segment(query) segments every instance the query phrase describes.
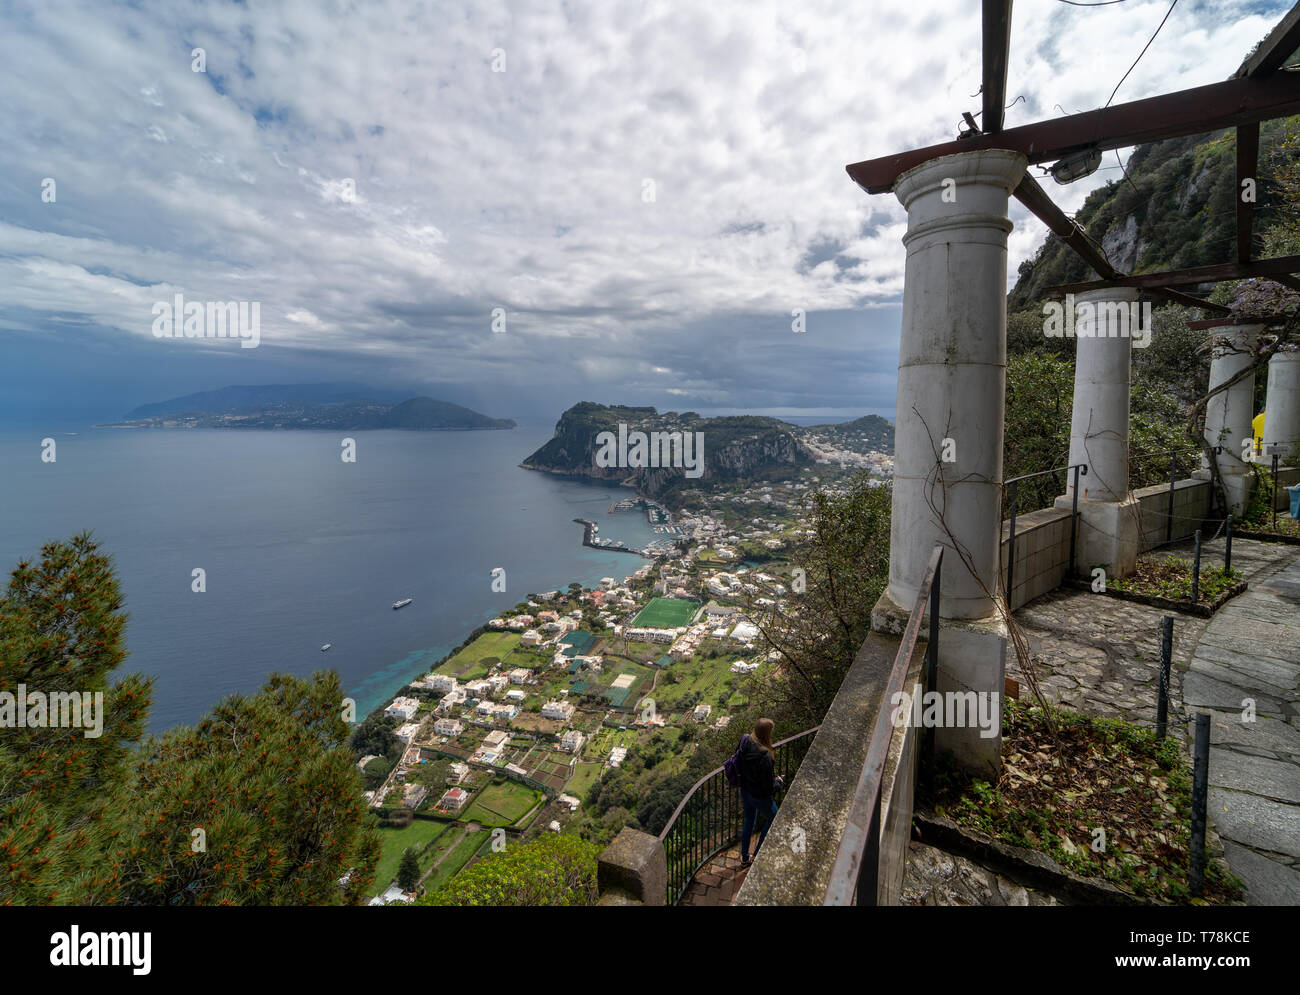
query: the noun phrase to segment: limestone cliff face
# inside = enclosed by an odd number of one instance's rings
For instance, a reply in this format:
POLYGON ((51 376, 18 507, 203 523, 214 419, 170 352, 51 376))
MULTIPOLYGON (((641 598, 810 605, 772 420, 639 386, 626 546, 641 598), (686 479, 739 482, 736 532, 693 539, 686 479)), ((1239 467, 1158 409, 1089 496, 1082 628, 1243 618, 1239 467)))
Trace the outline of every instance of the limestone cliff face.
POLYGON ((675 492, 690 488, 706 489, 723 481, 758 479, 787 474, 813 462, 794 434, 793 427, 777 419, 754 416, 704 418, 693 412, 660 414, 654 407, 606 406, 584 401, 565 411, 557 423, 554 436, 520 465, 527 468, 590 478, 630 486, 645 496, 670 503, 675 492), (626 434, 658 432, 703 433, 700 476, 688 476, 685 466, 656 467, 627 465, 599 466, 597 460, 600 433, 609 432, 618 438, 621 424, 626 434))

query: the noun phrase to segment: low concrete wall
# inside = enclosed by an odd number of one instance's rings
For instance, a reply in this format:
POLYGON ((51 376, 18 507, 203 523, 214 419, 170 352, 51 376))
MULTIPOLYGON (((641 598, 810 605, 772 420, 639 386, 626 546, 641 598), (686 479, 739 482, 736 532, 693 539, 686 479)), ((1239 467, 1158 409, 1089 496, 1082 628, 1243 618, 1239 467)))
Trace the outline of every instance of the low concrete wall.
MULTIPOLYGON (((1202 526, 1211 509, 1212 490, 1210 481, 1192 478, 1175 481, 1172 539, 1189 537, 1202 526)), ((1166 543, 1169 515, 1169 485, 1165 483, 1139 489, 1133 492, 1139 502, 1141 527, 1138 551, 1144 552, 1166 543)))
MULTIPOLYGON (((1016 558, 1008 607, 1013 610, 1061 585, 1068 567, 1072 516, 1068 510, 1048 508, 1017 516, 1016 524, 1016 558)), ((1001 564, 1003 578, 999 582, 1004 584, 1010 550, 1010 523, 1007 519, 1002 527, 1001 564)))
MULTIPOLYGON (((822 905, 865 760, 872 728, 878 714, 892 711, 885 694, 887 680, 899 647, 899 638, 873 632, 867 636, 795 777, 746 878, 733 901, 733 905, 822 905)), ((900 890, 912 814, 912 790, 916 766, 913 730, 896 728, 882 782, 882 835, 879 901, 886 901, 900 890)), ((925 647, 920 643, 910 672, 917 675, 925 647)))

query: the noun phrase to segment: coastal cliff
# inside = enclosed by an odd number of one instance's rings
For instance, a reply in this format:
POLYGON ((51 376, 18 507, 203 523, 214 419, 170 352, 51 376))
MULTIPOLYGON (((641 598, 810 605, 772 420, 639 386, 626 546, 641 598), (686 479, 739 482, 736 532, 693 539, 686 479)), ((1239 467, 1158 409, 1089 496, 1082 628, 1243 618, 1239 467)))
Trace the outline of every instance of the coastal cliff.
POLYGON ((741 416, 706 418, 694 412, 659 412, 653 407, 608 406, 583 401, 564 412, 557 423, 554 437, 521 463, 525 468, 610 482, 635 488, 640 494, 671 506, 680 506, 684 495, 691 490, 711 489, 721 483, 785 477, 813 461, 795 435, 794 427, 773 417, 741 416), (601 465, 602 433, 618 438, 635 438, 635 433, 689 433, 700 442, 699 452, 688 453, 700 461, 696 470, 684 465, 657 466, 640 464, 636 457, 615 459, 616 465, 601 465))

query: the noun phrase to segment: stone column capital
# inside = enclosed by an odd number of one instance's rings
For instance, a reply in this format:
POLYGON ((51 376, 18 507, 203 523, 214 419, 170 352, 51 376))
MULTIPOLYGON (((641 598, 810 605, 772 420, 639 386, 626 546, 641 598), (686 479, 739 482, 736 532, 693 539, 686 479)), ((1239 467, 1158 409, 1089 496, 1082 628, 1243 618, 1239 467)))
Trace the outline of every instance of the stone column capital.
MULTIPOLYGON (((931 205, 916 203, 924 198, 933 197, 936 207, 935 214, 959 214, 977 205, 964 205, 961 193, 963 187, 986 185, 1003 188, 1005 199, 1024 177, 1028 159, 1022 154, 1011 150, 987 149, 943 156, 930 160, 903 173, 895 183, 894 193, 906 209, 912 211, 914 205, 926 207, 931 205), (955 196, 945 200, 942 195, 955 189, 955 196)), ((1005 205, 999 214, 994 201, 989 213, 1005 218, 1005 205)))

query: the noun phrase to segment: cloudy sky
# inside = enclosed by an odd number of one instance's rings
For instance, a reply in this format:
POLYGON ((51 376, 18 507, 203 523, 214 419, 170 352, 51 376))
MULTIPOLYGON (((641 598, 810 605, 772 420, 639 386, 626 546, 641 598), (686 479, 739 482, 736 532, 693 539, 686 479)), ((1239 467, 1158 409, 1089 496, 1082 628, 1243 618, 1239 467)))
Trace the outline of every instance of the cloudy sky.
MULTIPOLYGON (((845 163, 955 138, 962 110, 979 111, 980 33, 978 0, 632 2, 535 0, 511 3, 91 2, 0 3, 0 421, 111 419, 140 403, 230 384, 354 380, 421 391, 523 421, 549 421, 578 399, 722 412, 893 416, 905 216, 893 195, 866 196, 844 174, 845 163), (154 305, 181 293, 187 301, 261 301, 261 343, 154 337, 154 305), (794 308, 808 313, 806 334, 791 332, 794 308), (504 309, 505 331, 492 331, 495 308, 504 309)), ((1052 0, 1019 0, 1013 21, 1008 126, 1101 106, 1168 10, 1168 0, 1137 0, 1089 9, 1052 0)), ((1225 79, 1291 4, 1183 0, 1116 98, 1118 102, 1225 79)), ((1010 272, 1040 244, 1043 228, 1013 201, 1010 272)), ((1067 212, 1119 171, 1110 154, 1101 173, 1067 188, 1047 185, 1067 212)))

